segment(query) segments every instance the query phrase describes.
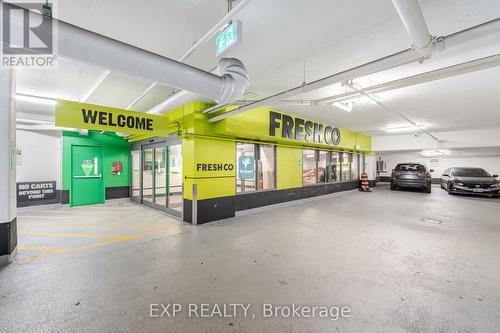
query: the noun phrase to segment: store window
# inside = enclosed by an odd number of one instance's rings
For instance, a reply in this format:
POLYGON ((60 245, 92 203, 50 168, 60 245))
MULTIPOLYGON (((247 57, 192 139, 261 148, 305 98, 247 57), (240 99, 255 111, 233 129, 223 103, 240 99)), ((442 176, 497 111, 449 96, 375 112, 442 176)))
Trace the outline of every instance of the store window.
POLYGON ((341 181, 347 181, 351 180, 350 177, 351 170, 352 154, 350 153, 342 152, 344 153, 340 153, 341 157, 341 181))
POLYGON ((275 151, 275 147, 270 145, 259 145, 258 164, 258 189, 263 190, 274 189, 275 187, 275 151))
POLYGON ((255 144, 237 143, 237 154, 236 158, 237 168, 236 174, 237 178, 236 192, 251 192, 256 191, 256 177, 255 144))
POLYGON ((329 156, 330 153, 326 151, 318 151, 318 183, 323 183, 327 182, 327 171, 329 156))
POLYGON ((236 150, 237 167, 236 168, 236 193, 242 193, 273 189, 276 187, 276 174, 275 147, 270 145, 265 145, 242 143, 237 143, 236 150))
POLYGON ((317 183, 317 166, 316 151, 309 149, 303 149, 303 184, 304 186, 308 185, 312 185, 317 183))
POLYGON ((339 176, 340 167, 339 154, 335 152, 331 152, 330 161, 328 168, 327 179, 328 182, 334 182, 339 181, 338 174, 339 176))
POLYGON ((359 154, 351 154, 352 158, 351 163, 351 168, 350 179, 353 180, 359 179, 359 168, 358 170, 359 162, 359 154))

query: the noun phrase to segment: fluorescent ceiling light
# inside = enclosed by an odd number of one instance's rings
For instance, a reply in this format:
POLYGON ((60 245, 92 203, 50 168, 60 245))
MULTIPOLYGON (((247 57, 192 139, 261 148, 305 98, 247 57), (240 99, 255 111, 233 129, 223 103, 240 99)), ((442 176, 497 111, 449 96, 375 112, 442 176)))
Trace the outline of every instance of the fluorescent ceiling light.
POLYGON ((339 109, 347 112, 351 112, 353 108, 353 103, 351 102, 333 102, 331 105, 339 109))
POLYGON ((411 125, 410 126, 406 126, 394 127, 386 128, 385 131, 390 133, 399 132, 408 132, 419 131, 428 127, 428 125, 421 125, 417 126, 411 125))
POLYGON ((433 150, 424 150, 420 153, 425 157, 436 157, 444 155, 451 155, 451 151, 447 149, 435 149, 433 150))
POLYGON ((42 97, 38 97, 34 96, 22 95, 18 94, 17 93, 16 98, 19 101, 23 101, 33 103, 49 105, 54 105, 57 103, 56 100, 42 97))

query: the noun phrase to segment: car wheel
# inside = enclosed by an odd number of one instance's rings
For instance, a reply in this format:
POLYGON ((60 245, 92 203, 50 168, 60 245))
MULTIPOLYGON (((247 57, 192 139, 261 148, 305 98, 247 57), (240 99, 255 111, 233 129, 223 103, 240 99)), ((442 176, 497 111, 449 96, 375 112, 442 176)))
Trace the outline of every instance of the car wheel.
POLYGON ((431 193, 431 189, 432 189, 430 185, 428 188, 427 186, 424 190, 425 193, 431 193))
POLYGON ((450 183, 448 183, 448 187, 447 190, 449 195, 453 195, 454 194, 453 191, 453 185, 450 183))
POLYGON ((396 190, 397 189, 397 185, 396 187, 392 182, 391 185, 390 189, 392 190, 396 190))

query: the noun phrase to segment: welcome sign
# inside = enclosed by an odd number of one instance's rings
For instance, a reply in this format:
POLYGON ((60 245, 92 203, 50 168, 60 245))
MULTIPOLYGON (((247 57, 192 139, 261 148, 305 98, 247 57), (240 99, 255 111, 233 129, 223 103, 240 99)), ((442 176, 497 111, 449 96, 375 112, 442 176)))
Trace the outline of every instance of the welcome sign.
POLYGON ((91 104, 66 101, 58 101, 56 106, 55 115, 55 125, 61 127, 65 127, 116 132, 123 132, 133 134, 146 134, 158 136, 167 136, 169 133, 168 129, 169 125, 167 117, 140 112, 131 111, 91 104))

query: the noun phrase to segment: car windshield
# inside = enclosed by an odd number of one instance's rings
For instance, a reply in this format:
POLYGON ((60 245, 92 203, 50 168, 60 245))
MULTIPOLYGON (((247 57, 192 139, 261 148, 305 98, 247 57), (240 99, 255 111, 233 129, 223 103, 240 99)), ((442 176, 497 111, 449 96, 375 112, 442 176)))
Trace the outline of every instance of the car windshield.
POLYGON ((401 164, 396 167, 397 172, 398 171, 409 171, 420 172, 425 171, 425 167, 423 165, 419 164, 401 164))
POLYGON ((453 169, 452 174, 452 176, 459 177, 491 177, 485 170, 478 168, 472 168, 468 169, 453 169))

